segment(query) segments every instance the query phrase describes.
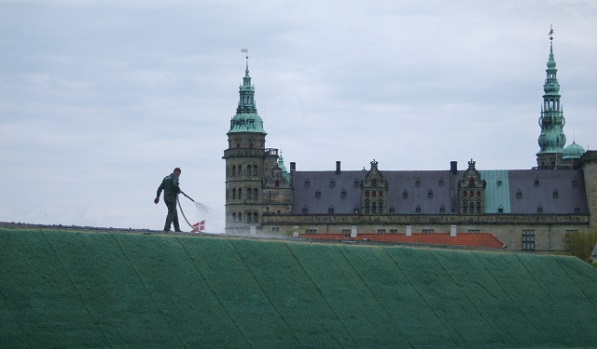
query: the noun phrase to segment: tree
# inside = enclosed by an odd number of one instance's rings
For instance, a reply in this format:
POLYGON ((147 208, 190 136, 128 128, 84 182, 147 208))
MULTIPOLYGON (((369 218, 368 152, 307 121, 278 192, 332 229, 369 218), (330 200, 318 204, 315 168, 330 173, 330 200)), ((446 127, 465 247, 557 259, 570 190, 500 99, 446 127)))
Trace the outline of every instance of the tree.
POLYGON ((568 251, 570 255, 577 257, 581 259, 590 263, 591 261, 590 257, 593 250, 597 242, 597 231, 587 233, 581 232, 573 232, 569 234, 568 239, 568 251))

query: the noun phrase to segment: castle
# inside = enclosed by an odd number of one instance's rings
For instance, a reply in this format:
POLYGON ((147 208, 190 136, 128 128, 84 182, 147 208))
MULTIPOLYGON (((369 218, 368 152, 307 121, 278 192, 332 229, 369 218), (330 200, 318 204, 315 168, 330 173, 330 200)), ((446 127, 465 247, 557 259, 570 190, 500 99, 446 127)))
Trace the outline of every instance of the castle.
POLYGON ((371 161, 369 170, 343 170, 338 160, 334 169, 324 171, 298 171, 294 162, 287 168, 278 149, 266 147, 263 121, 257 112, 247 59, 243 82, 239 89, 240 98, 235 116, 231 118, 228 134, 228 146, 223 157, 226 163, 226 233, 292 234, 318 237, 337 236, 356 238, 360 235, 392 237, 409 237, 422 234, 432 238, 449 233, 450 237, 486 233, 509 249, 529 251, 560 251, 566 249, 566 240, 570 233, 597 230, 597 151, 586 151, 574 142, 566 147, 566 139, 563 129, 565 120, 560 102, 559 86, 553 50, 553 36, 550 35, 550 49, 540 119, 539 151, 536 155, 537 167, 525 170, 479 170, 472 159, 462 171, 454 160, 444 170, 428 171, 396 171, 381 169, 377 161, 371 161))

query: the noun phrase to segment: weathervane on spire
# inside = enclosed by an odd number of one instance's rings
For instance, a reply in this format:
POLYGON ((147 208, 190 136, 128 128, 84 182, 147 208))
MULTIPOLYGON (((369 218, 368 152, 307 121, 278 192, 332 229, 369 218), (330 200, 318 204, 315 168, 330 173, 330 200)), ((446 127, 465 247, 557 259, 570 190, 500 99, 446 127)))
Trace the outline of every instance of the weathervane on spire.
POLYGON ((241 49, 241 53, 242 52, 246 54, 246 57, 247 61, 249 57, 248 56, 248 48, 245 48, 241 49))
POLYGON ((554 35, 553 25, 551 25, 550 32, 548 33, 551 41, 552 39, 553 41, 553 33, 554 35))

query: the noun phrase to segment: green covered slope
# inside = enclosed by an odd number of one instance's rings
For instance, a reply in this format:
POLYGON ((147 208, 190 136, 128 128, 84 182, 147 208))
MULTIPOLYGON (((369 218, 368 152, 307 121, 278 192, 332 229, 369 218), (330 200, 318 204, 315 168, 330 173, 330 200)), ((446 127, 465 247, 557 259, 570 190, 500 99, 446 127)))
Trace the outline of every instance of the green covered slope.
POLYGON ((75 231, 47 229, 36 230, 0 228, 0 348, 101 347, 261 348, 384 347, 597 347, 597 269, 573 258, 565 257, 377 246, 365 246, 243 239, 222 237, 75 231))

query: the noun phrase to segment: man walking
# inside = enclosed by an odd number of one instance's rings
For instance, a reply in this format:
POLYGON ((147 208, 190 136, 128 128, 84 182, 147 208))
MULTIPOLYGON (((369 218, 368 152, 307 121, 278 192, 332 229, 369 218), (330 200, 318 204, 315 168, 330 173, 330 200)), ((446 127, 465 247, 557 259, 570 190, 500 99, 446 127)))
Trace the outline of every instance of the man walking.
POLYGON ((181 232, 179 225, 178 217, 176 208, 177 196, 181 191, 179 185, 179 177, 181 173, 181 169, 177 167, 172 173, 164 178, 157 190, 157 195, 154 201, 155 205, 159 203, 159 198, 163 189, 164 193, 164 201, 168 209, 168 211, 163 231, 170 231, 171 224, 173 223, 176 232, 181 232))

